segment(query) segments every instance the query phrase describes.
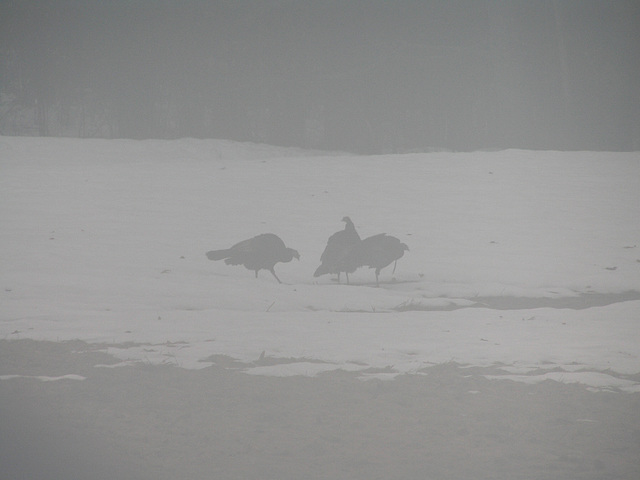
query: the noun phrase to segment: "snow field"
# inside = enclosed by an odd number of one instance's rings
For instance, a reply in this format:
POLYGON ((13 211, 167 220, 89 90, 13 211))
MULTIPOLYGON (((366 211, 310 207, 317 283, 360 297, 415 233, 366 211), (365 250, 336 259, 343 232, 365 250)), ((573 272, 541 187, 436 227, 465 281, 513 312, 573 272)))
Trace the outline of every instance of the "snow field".
POLYGON ((126 362, 173 363, 184 368, 204 368, 214 355, 226 355, 244 363, 246 373, 266 375, 313 375, 333 369, 359 370, 366 379, 384 369, 384 379, 397 374, 428 373, 428 366, 445 362, 505 368, 505 379, 575 381, 600 388, 640 391, 640 299, 640 153, 517 151, 366 156, 327 154, 211 140, 149 141, 1 138, 0 143, 0 243, 4 247, 0 262, 0 336, 5 339, 28 338, 59 341, 73 338, 104 344, 107 351, 126 362), (389 267, 381 272, 381 288, 376 288, 373 270, 361 269, 351 276, 353 285, 338 285, 327 276, 312 278, 328 236, 340 229, 342 216, 350 215, 362 237, 385 232, 410 245, 393 276, 389 267), (266 232, 275 233, 301 254, 301 261, 275 265, 283 286, 262 270, 257 281, 250 270, 207 260, 203 253, 266 232), (610 296, 611 301, 578 310, 554 308, 498 309, 481 303, 486 297, 558 299, 592 293, 610 296))

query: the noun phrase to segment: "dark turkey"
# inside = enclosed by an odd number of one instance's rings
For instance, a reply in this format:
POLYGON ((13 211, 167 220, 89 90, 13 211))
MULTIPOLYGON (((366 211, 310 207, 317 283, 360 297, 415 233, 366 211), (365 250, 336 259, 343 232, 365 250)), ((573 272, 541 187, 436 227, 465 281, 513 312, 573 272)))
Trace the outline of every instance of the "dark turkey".
POLYGON ((397 260, 403 256, 405 251, 409 250, 407 245, 401 242, 398 238, 382 233, 364 239, 349 252, 345 261, 345 267, 351 271, 363 266, 375 268, 376 281, 376 285, 379 286, 379 275, 381 270, 394 262, 394 273, 397 260))
POLYGON ((318 277, 325 274, 337 274, 339 282, 341 272, 345 272, 348 284, 349 282, 349 274, 356 270, 350 270, 345 263, 346 258, 351 249, 361 241, 359 234, 357 232, 353 223, 349 217, 345 216, 342 220, 346 224, 344 230, 335 233, 329 237, 326 247, 320 258, 321 264, 314 273, 314 277, 318 277))
POLYGON ((300 259, 299 252, 291 248, 287 248, 284 243, 277 235, 270 233, 266 233, 240 242, 227 249, 209 251, 205 254, 209 259, 214 261, 225 259, 225 263, 229 265, 244 265, 247 269, 255 271, 256 279, 258 275, 258 271, 263 269, 270 271, 279 283, 282 283, 274 271, 274 265, 281 262, 285 263, 290 262, 293 258, 300 259))

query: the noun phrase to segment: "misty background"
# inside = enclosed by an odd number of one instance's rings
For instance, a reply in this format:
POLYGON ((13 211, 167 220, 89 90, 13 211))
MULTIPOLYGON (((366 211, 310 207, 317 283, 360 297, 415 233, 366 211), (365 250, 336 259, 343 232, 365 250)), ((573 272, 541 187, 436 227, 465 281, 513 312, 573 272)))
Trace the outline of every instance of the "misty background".
POLYGON ((209 2, 190 0, 0 0, 0 134, 113 138, 214 138, 366 153, 384 153, 446 149, 463 151, 499 148, 626 151, 640 149, 640 2, 636 0, 395 0, 218 0, 209 2))

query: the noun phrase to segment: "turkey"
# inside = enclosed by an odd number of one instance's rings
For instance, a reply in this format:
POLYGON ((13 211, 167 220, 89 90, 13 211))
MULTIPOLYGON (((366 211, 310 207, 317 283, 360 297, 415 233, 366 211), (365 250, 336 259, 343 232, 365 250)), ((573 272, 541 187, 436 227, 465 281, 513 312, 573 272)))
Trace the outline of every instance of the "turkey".
POLYGON ((353 223, 349 217, 345 216, 342 220, 345 224, 345 229, 335 233, 329 237, 326 247, 320 258, 321 264, 314 273, 314 277, 318 277, 325 274, 338 274, 338 283, 340 280, 340 273, 345 272, 348 284, 349 282, 349 273, 355 272, 355 268, 351 270, 345 265, 344 261, 347 255, 355 245, 361 242, 360 236, 357 232, 353 223))
POLYGON ((398 260, 403 256, 405 251, 409 250, 408 246, 395 237, 382 233, 367 238, 361 241, 358 245, 354 246, 348 254, 344 263, 346 268, 351 271, 363 266, 367 266, 371 268, 375 268, 376 282, 376 286, 379 286, 379 274, 382 269, 395 262, 393 272, 395 272, 395 268, 398 260))
POLYGON ((275 264, 282 262, 290 262, 293 258, 300 259, 299 252, 291 248, 287 248, 284 243, 277 235, 270 233, 266 233, 240 242, 227 249, 209 251, 205 254, 209 260, 215 261, 225 259, 225 263, 229 265, 243 265, 248 269, 254 271, 257 279, 259 269, 269 270, 279 283, 282 283, 276 274, 274 268, 275 264))

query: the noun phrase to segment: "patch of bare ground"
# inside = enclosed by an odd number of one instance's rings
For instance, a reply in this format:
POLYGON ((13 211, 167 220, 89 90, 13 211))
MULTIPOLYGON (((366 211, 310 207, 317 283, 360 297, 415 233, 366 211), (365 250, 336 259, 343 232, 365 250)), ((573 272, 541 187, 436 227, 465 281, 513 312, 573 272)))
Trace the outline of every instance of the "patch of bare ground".
POLYGON ((508 296, 476 297, 465 299, 474 303, 461 305, 456 303, 454 298, 450 303, 443 306, 436 306, 425 304, 418 300, 413 299, 402 303, 393 308, 394 311, 402 312, 407 311, 449 311, 464 308, 488 308, 496 310, 513 310, 543 308, 573 309, 578 310, 629 301, 640 300, 640 291, 628 291, 620 293, 584 293, 573 296, 555 297, 522 297, 508 296))
POLYGON ((629 479, 640 479, 640 394, 592 392, 579 385, 565 385, 550 381, 536 385, 486 380, 487 369, 464 369, 455 364, 436 365, 419 375, 401 376, 392 381, 360 380, 349 372, 334 372, 314 377, 275 378, 246 375, 222 363, 196 371, 167 366, 136 365, 119 368, 95 368, 97 364, 118 363, 93 346, 78 342, 55 343, 21 340, 0 342, 0 375, 60 376, 73 373, 87 378, 82 381, 63 380, 44 382, 29 378, 0 380, 0 478, 16 478, 104 480, 189 479, 422 479, 629 479))

